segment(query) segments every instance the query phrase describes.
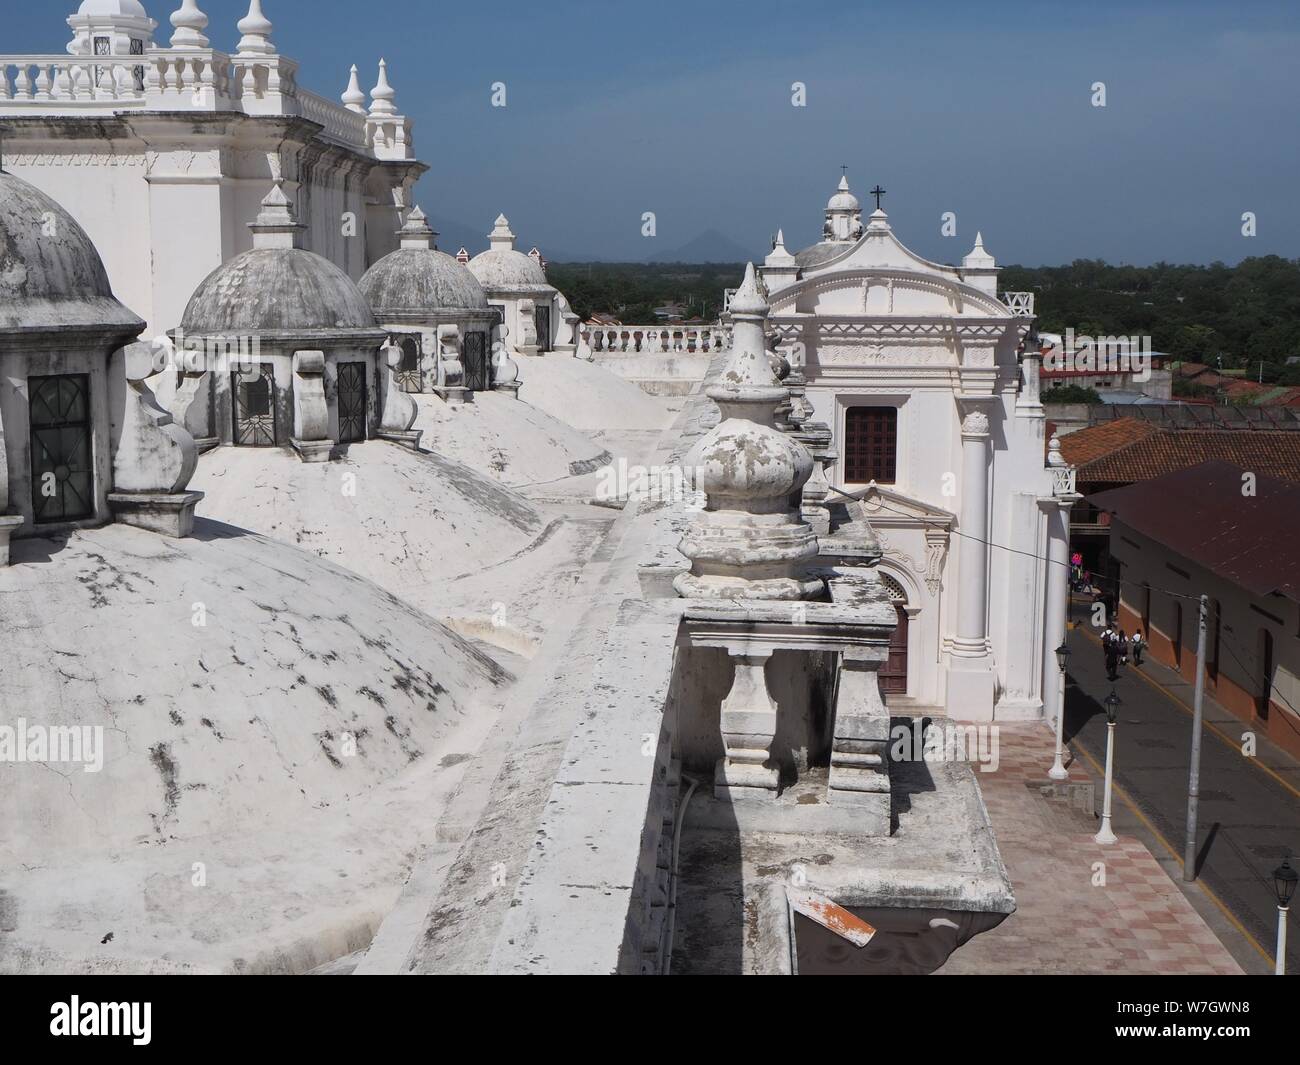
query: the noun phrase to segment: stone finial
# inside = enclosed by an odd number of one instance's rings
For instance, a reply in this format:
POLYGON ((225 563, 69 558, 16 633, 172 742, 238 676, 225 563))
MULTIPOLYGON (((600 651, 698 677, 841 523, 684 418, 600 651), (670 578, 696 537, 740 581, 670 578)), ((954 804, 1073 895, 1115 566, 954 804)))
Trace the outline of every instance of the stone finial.
POLYGON ((380 59, 378 81, 376 85, 371 91, 372 102, 369 113, 373 115, 394 115, 398 112, 395 103, 395 91, 389 83, 386 60, 380 59))
POLYGON ((776 379, 763 328, 770 306, 751 262, 731 303, 735 337, 728 361, 706 391, 721 409, 722 421, 693 447, 685 462, 709 502, 678 546, 692 564, 690 572, 679 575, 674 585, 680 596, 691 598, 745 598, 787 600, 807 598, 821 592, 824 582, 803 576, 801 567, 818 553, 818 540, 797 509, 798 496, 813 472, 813 459, 807 448, 775 427, 776 410, 788 394, 776 379))
POLYGON ((262 8, 262 0, 251 0, 248 14, 237 23, 237 28, 243 35, 237 46, 239 55, 274 55, 277 51, 269 38, 273 30, 273 24, 266 17, 262 8))
POLYGON ((430 250, 434 249, 434 241, 437 235, 427 223, 427 217, 420 207, 416 206, 411 212, 404 226, 398 233, 401 249, 430 250))
POLYGON ((471 257, 467 249, 462 246, 458 251, 455 257, 458 263, 465 265, 469 263, 471 259, 471 257))
POLYGON ((285 249, 299 247, 301 234, 307 228, 297 222, 293 209, 293 204, 284 191, 282 182, 277 180, 268 194, 261 203, 262 209, 254 222, 248 226, 253 233, 253 246, 259 249, 270 248, 285 249))
POLYGON ((355 113, 366 114, 365 102, 366 98, 365 92, 360 88, 358 68, 354 63, 350 69, 350 76, 348 86, 342 95, 341 100, 347 109, 355 113))
POLYGON ((1064 467, 1068 465, 1063 455, 1059 435, 1053 434, 1048 445, 1048 451, 1046 463, 1048 467, 1064 467))
POLYGON ((515 235, 511 230, 508 220, 504 214, 500 214, 495 221, 493 229, 489 236, 490 247, 495 250, 514 250, 515 235))
POLYGON ((209 22, 208 16, 200 10, 196 0, 183 0, 182 6, 169 17, 174 30, 171 40, 171 48, 188 49, 207 49, 210 45, 210 41, 203 33, 209 22))

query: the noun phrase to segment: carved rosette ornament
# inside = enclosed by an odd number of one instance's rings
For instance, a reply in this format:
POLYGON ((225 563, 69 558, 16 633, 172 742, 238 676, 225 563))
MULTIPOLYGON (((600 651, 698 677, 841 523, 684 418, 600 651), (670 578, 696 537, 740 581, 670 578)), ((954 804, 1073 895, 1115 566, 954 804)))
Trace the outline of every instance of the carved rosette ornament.
POLYGON ((730 306, 734 324, 734 343, 726 366, 705 392, 721 410, 721 421, 692 448, 685 462, 695 473, 695 487, 705 493, 708 502, 678 546, 693 565, 674 582, 679 595, 690 598, 741 598, 789 600, 811 597, 823 589, 823 581, 804 577, 801 569, 818 554, 818 540, 797 509, 803 487, 812 474, 814 461, 808 449, 776 427, 776 409, 787 398, 787 390, 778 382, 763 331, 769 307, 751 262, 730 306))

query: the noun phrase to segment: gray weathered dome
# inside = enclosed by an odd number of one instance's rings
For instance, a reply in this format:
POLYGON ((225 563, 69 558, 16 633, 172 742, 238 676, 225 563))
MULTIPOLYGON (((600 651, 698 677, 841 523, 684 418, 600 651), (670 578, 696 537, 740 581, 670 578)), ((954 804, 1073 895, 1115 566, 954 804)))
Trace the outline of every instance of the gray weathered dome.
POLYGON ((459 311, 488 311, 488 300, 476 276, 452 256, 434 249, 402 248, 391 253, 374 264, 361 279, 358 287, 378 319, 384 321, 394 317, 453 313, 459 311))
POLYGON ((488 292, 499 291, 506 292, 513 291, 524 292, 550 289, 544 269, 533 257, 517 251, 501 248, 493 248, 479 254, 470 261, 468 268, 488 292))
POLYGON ((72 328, 101 328, 134 337, 146 324, 114 298, 108 277, 98 252, 81 226, 49 196, 23 180, 0 170, 0 331, 35 331, 72 328))
POLYGON ((213 271, 196 289, 183 315, 182 330, 193 335, 252 333, 296 335, 305 333, 363 331, 372 334, 379 331, 373 312, 355 284, 340 268, 316 253, 294 248, 255 248, 240 255, 213 271))

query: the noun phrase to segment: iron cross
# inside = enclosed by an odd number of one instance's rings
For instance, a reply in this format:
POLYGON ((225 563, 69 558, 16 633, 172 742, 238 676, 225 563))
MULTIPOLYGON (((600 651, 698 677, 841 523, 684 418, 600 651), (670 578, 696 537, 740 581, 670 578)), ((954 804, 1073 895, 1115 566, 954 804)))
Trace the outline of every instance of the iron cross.
POLYGON ((877 186, 871 190, 869 194, 874 195, 876 202, 876 209, 879 210, 881 206, 881 198, 887 192, 877 184, 877 186))

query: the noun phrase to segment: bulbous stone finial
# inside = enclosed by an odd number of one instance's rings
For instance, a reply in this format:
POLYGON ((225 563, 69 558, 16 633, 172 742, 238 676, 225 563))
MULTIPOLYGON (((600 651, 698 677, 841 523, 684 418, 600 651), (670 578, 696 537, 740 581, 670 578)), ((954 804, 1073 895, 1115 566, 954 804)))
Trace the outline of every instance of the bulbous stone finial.
POLYGON ((349 83, 345 91, 341 96, 341 100, 347 109, 356 113, 365 114, 366 110, 365 105, 366 96, 360 86, 358 69, 355 64, 351 66, 349 83))
POLYGON ((237 23, 237 27, 243 36, 238 45, 238 55, 274 55, 277 51, 269 38, 274 26, 266 17, 262 8, 262 0, 251 0, 248 14, 237 23))
POLYGON ((370 109, 370 115, 389 115, 396 114, 397 110, 394 103, 396 92, 389 83, 386 60, 380 59, 378 81, 371 93, 372 103, 370 109))
POLYGON ((183 0, 182 6, 169 17, 174 30, 171 40, 172 48, 205 49, 210 46, 210 41, 202 32, 208 24, 209 20, 207 15, 198 8, 197 0, 183 0))
POLYGON ((719 406, 723 420, 691 449, 686 461, 694 473, 695 487, 705 493, 708 503, 678 546, 692 564, 691 572, 679 575, 674 585, 679 595, 691 598, 803 599, 819 593, 824 582, 802 576, 801 567, 818 553, 817 538, 798 510, 799 493, 813 472, 813 459, 806 447, 775 427, 776 410, 788 394, 774 373, 771 353, 767 350, 763 324, 770 308, 752 263, 731 302, 735 337, 730 358, 706 392, 719 406))

